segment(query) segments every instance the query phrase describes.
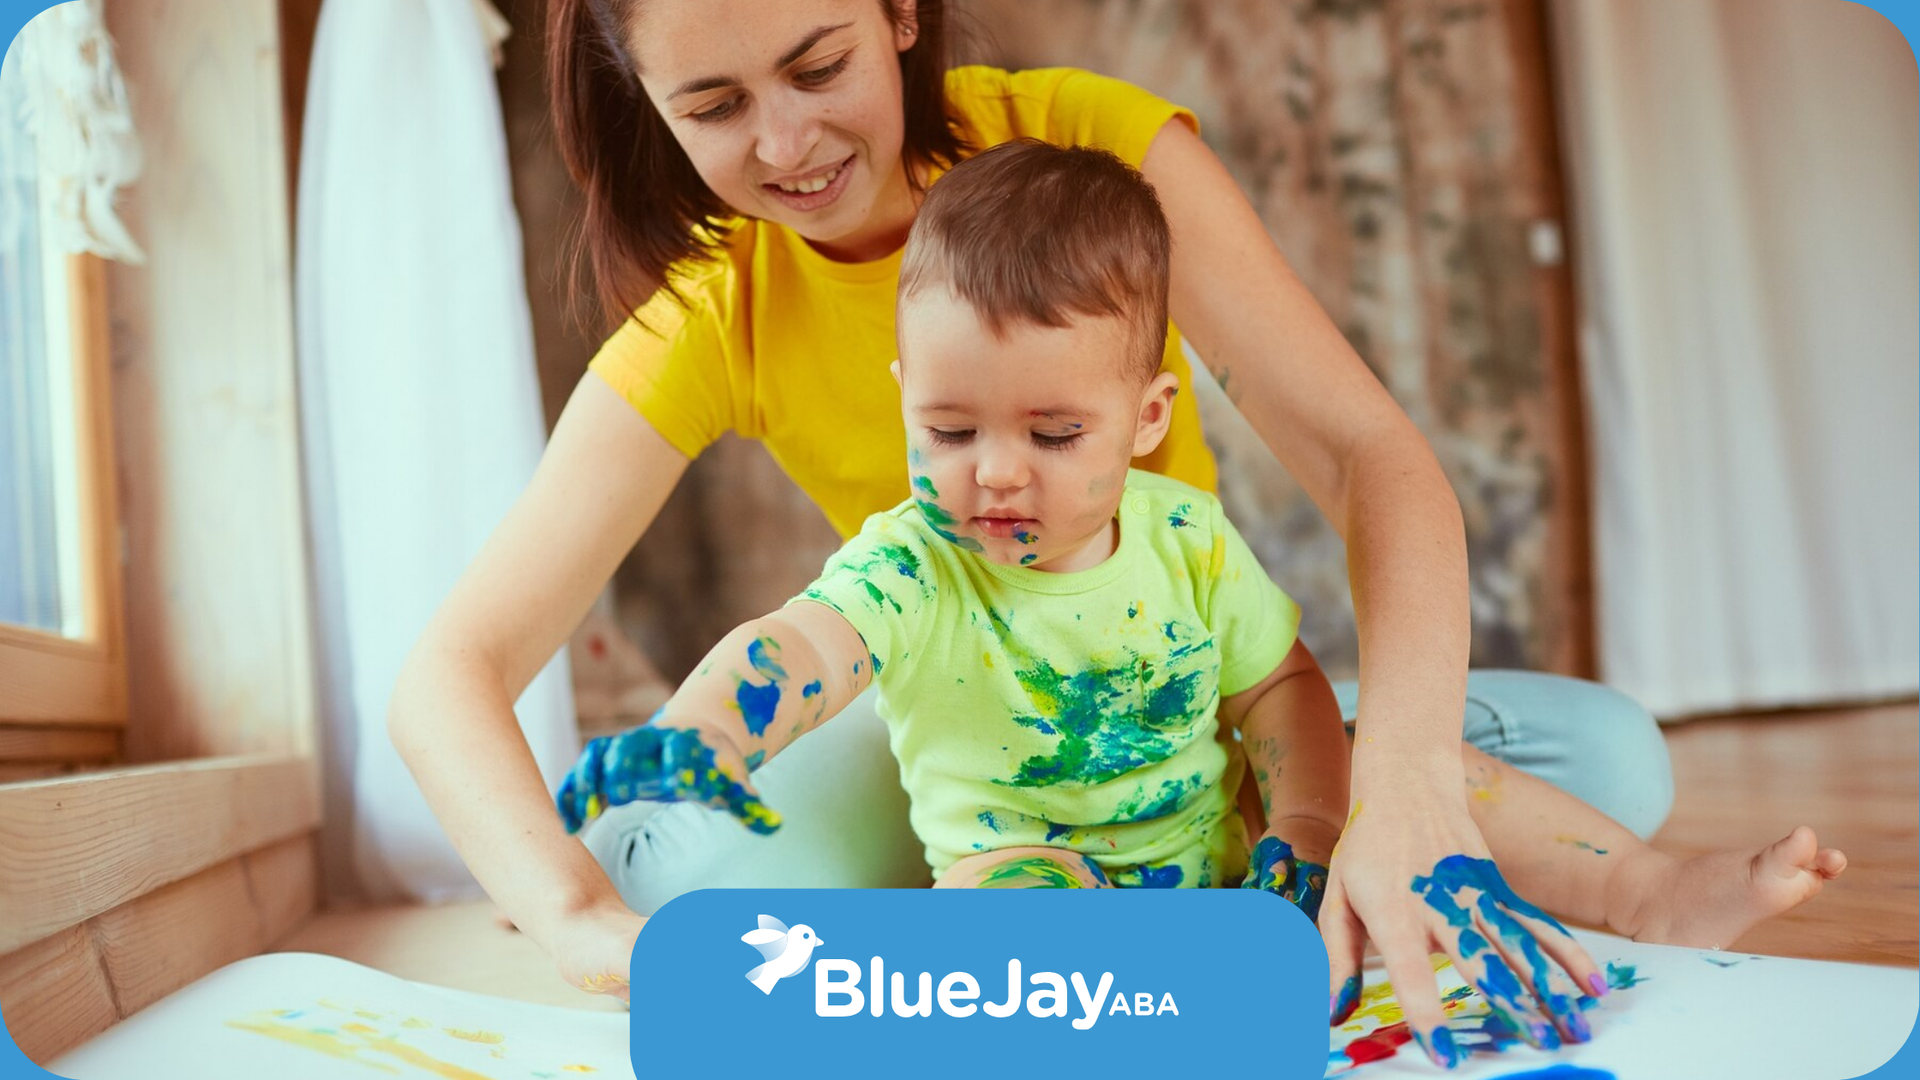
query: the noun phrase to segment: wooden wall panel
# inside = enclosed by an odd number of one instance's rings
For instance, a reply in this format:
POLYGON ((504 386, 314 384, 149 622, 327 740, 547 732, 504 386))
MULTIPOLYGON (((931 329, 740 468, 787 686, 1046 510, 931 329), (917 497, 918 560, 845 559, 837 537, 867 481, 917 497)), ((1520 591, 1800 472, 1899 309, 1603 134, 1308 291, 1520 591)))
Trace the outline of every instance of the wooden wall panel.
POLYGON ((0 958, 0 1016, 10 1037, 28 1058, 41 1063, 111 1026, 122 1017, 88 926, 71 927, 0 958))
POLYGON ((212 5, 184 0, 148 0, 107 8, 145 151, 145 172, 123 201, 127 223, 149 253, 150 267, 112 266, 110 281, 119 461, 129 559, 126 575, 131 723, 126 748, 130 761, 151 761, 223 754, 303 752, 312 749, 314 715, 300 485, 291 299, 290 224, 275 0, 240 0, 212 5))
POLYGON ((10 1036, 32 1060, 45 1062, 221 966, 265 951, 311 918, 316 906, 314 836, 309 833, 225 861, 139 897, 86 921, 0 956, 0 1012, 10 1036))
POLYGON ((13 949, 248 851, 313 830, 321 820, 317 782, 309 760, 285 759, 262 762, 221 760, 120 771, 86 777, 0 787, 0 951, 13 949))
POLYGON ((264 950, 266 943, 260 914, 253 906, 241 861, 237 858, 152 892, 101 916, 93 922, 96 945, 124 1015, 131 1015, 202 974, 264 950))

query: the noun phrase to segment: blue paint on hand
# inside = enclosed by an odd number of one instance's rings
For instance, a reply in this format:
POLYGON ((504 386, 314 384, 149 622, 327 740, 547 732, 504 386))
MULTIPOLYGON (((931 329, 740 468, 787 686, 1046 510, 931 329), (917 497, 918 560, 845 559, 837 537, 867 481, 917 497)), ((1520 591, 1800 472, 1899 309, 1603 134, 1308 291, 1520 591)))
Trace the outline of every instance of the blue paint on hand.
POLYGON ((556 806, 570 834, 608 808, 637 801, 692 802, 729 812, 755 833, 769 834, 778 829, 781 817, 747 789, 732 769, 722 767, 697 729, 660 727, 650 724, 590 742, 556 794, 556 806))
POLYGON ((1280 896, 1301 909, 1316 924, 1325 893, 1329 870, 1326 866, 1297 859, 1290 845, 1276 837, 1264 836, 1251 854, 1249 873, 1242 883, 1243 888, 1264 890, 1280 896))

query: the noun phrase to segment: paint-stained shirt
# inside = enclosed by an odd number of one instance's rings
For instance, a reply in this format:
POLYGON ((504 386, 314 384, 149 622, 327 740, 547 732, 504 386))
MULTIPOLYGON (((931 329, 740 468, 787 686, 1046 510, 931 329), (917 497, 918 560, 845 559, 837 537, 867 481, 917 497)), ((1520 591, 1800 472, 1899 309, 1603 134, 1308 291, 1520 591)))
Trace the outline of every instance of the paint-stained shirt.
POLYGON ((1246 871, 1248 842, 1235 802, 1245 758, 1215 717, 1219 699, 1251 688, 1278 668, 1296 640, 1300 609, 1267 575, 1210 494, 1172 479, 1134 469, 1118 509, 1119 535, 1115 552, 1098 566, 1066 574, 995 564, 944 539, 913 501, 871 517, 796 602, 821 602, 843 615, 864 639, 918 835, 937 878, 958 859, 976 852, 1030 844, 1066 848, 1091 857, 1118 886, 1228 885, 1246 871))
MULTIPOLYGON (((728 431, 762 442, 776 462, 820 508, 843 540, 855 533, 865 518, 906 498, 905 435, 898 389, 888 369, 898 354, 894 318, 901 250, 867 263, 836 262, 785 225, 743 217, 723 223, 724 239, 712 259, 678 265, 670 275, 686 306, 661 291, 607 340, 591 363, 591 371, 627 400, 669 443, 691 459, 728 431)), ((948 72, 948 108, 970 146, 980 150, 1025 136, 1064 146, 1102 146, 1138 168, 1154 136, 1171 120, 1195 125, 1191 112, 1126 83, 1084 71, 1062 68, 1014 72, 969 65, 948 72)), ((1158 449, 1135 464, 1210 489, 1216 484, 1215 463, 1204 441, 1194 394, 1177 395, 1168 432, 1158 449)), ((1171 327, 1163 351, 1163 367, 1188 387, 1193 374, 1171 327)))

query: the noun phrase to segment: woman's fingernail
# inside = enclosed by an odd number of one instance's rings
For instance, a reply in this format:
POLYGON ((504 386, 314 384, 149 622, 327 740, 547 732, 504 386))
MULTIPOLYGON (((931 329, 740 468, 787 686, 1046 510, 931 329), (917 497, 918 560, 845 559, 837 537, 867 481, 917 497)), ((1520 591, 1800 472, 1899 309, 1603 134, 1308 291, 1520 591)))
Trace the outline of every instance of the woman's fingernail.
POLYGON ((1333 995, 1330 1007, 1330 1026, 1346 1021, 1359 1005, 1362 986, 1361 976, 1355 975, 1346 978, 1338 992, 1333 995))
POLYGON ((1603 974, 1597 971, 1590 974, 1588 984, 1593 990, 1595 997, 1605 997, 1609 991, 1609 987, 1603 974))
POLYGON ((1576 1008, 1564 1014, 1564 1018, 1570 1035, 1575 1043, 1584 1043, 1590 1041, 1592 1037, 1590 1026, 1581 1014, 1576 1008))
POLYGON ((1440 1026, 1428 1032, 1414 1031, 1414 1037, 1428 1057, 1436 1066, 1450 1070, 1456 1067, 1465 1056, 1446 1026, 1440 1026))
POLYGON ((1550 1023, 1539 1023, 1532 1026, 1535 1044, 1538 1048, 1549 1051, 1559 1049, 1562 1045, 1562 1040, 1557 1030, 1550 1023))

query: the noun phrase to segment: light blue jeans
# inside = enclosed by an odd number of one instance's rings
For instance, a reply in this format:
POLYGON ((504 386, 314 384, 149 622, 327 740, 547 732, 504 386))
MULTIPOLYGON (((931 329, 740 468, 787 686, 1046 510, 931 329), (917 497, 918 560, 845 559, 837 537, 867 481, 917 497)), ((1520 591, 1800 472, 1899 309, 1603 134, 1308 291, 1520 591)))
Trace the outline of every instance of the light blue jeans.
MULTIPOLYGON (((726 814, 690 804, 636 803, 610 809, 581 835, 633 910, 648 915, 677 895, 707 887, 917 887, 931 883, 923 849, 908 825, 908 804, 871 689, 836 717, 755 772, 752 779, 767 804, 784 815, 784 826, 770 838, 750 833, 726 814)), ((1652 717, 1632 699, 1596 683, 1531 672, 1475 670, 1468 677, 1464 740, 1494 757, 1561 787, 1646 838, 1664 822, 1673 801, 1671 770, 1664 740, 1652 717)), ((1354 682, 1334 684, 1345 717, 1352 720, 1358 696, 1354 682)))

